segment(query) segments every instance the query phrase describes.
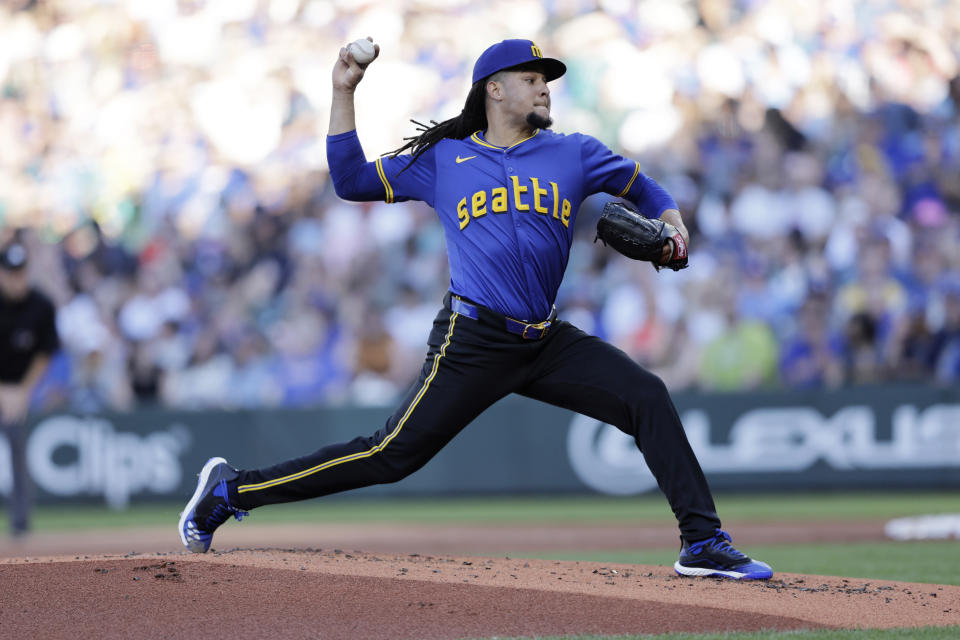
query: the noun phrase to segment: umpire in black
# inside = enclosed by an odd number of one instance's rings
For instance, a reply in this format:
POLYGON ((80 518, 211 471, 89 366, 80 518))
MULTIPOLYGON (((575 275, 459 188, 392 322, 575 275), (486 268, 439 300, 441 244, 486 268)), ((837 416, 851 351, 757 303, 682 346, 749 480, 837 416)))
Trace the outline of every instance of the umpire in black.
POLYGON ((29 409, 32 392, 46 369, 51 357, 60 346, 55 324, 55 308, 49 297, 30 285, 27 264, 27 249, 22 243, 15 241, 0 248, 0 429, 9 442, 12 478, 9 506, 11 533, 20 537, 28 531, 30 503, 25 455, 25 420, 29 409))

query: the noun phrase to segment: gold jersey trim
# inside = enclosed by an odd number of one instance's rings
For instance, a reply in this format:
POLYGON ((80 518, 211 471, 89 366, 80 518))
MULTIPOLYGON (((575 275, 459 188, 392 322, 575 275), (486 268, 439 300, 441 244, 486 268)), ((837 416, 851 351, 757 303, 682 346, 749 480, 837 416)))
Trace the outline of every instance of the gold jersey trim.
POLYGON ((480 130, 471 134, 470 139, 480 145, 490 148, 503 151, 511 149, 534 137, 539 133, 540 129, 535 129, 532 135, 519 141, 508 147, 502 147, 491 144, 487 142, 480 137, 480 130))
POLYGON ((382 165, 382 158, 377 158, 375 162, 377 172, 385 189, 385 203, 394 203, 394 195, 392 187, 386 177, 386 175, 382 165))
POLYGON ((629 191, 632 185, 639 174, 640 168, 638 162, 635 162, 635 169, 633 174, 626 186, 621 192, 617 194, 617 197, 624 197, 629 191))

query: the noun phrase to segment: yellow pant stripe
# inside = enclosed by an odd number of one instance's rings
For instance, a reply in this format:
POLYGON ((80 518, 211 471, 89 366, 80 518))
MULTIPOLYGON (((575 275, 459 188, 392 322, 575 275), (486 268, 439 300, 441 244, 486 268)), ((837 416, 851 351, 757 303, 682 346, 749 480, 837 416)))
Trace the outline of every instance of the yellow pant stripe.
POLYGON ((331 460, 291 475, 255 484, 238 486, 238 493, 243 493, 261 490, 304 478, 326 469, 351 461, 369 457, 383 450, 399 433, 407 420, 428 389, 438 370, 440 361, 450 343, 456 319, 460 315, 454 312, 451 316, 449 328, 440 351, 434 358, 432 369, 421 388, 391 433, 379 444, 366 451, 359 452, 331 460))
POLYGON ((377 157, 375 163, 378 174, 385 188, 385 203, 394 203, 394 196, 392 188, 386 177, 385 172, 382 166, 382 159, 377 157))
POLYGON ((621 192, 617 194, 617 197, 624 197, 628 192, 638 175, 640 170, 639 164, 637 161, 634 172, 630 180, 626 186, 621 192))

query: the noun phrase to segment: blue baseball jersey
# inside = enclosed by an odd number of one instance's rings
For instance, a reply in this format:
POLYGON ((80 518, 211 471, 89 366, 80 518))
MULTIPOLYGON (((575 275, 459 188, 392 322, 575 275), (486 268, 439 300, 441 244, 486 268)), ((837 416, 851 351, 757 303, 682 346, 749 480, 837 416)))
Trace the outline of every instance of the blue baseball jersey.
POLYGON ((656 217, 677 204, 659 185, 641 172, 638 163, 614 153, 592 136, 580 134, 563 135, 547 130, 535 130, 532 136, 506 148, 488 143, 480 131, 460 140, 442 139, 411 164, 411 156, 380 157, 374 162, 367 163, 355 131, 327 137, 328 162, 337 194, 347 200, 423 201, 435 209, 444 228, 450 269, 451 291, 508 316, 533 323, 548 317, 567 265, 577 211, 587 195, 603 192, 630 200, 645 216, 656 217))

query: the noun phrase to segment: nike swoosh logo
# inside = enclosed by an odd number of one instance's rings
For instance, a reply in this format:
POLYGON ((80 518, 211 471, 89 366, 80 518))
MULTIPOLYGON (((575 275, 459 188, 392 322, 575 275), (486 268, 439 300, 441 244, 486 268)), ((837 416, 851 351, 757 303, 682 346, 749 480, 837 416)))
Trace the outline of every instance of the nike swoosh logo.
POLYGON ((466 161, 477 157, 476 155, 463 158, 461 158, 458 154, 455 159, 456 163, 459 164, 466 161))

